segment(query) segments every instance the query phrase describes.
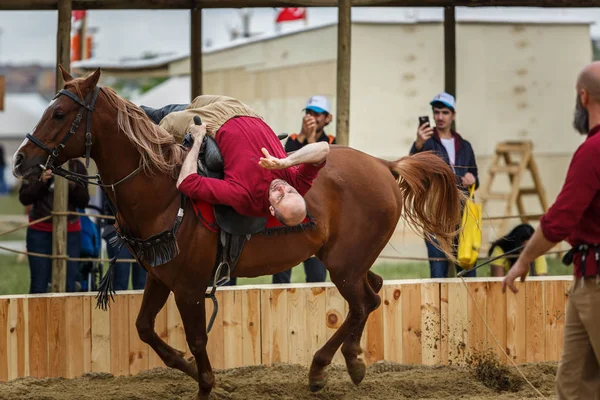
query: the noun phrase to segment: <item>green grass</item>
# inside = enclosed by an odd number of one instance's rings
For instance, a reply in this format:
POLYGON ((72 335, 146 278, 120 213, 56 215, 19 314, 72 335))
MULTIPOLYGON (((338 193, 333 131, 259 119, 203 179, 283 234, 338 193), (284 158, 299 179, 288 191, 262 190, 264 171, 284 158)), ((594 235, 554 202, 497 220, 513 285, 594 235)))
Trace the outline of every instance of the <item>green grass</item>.
MULTIPOLYGON (((29 273, 28 262, 26 258, 21 262, 19 262, 16 255, 0 255, 0 291, 0 295, 15 294, 24 294, 28 292, 29 288, 29 273)), ((380 264, 372 268, 374 272, 382 276, 385 280, 428 278, 429 274, 428 265, 425 263, 388 263, 380 264)), ((549 257, 548 261, 549 275, 569 275, 573 272, 571 267, 565 267, 558 259, 549 257)), ((255 278, 238 278, 238 285, 265 284, 270 284, 272 276, 262 276, 255 278)), ((292 270, 292 283, 301 283, 305 282, 305 276, 302 264, 292 270)), ((484 277, 489 276, 489 268, 484 267, 478 271, 478 277, 484 277)), ((326 281, 330 281, 328 276, 326 281)))
POLYGON ((0 196, 0 215, 23 215, 25 207, 19 202, 17 193, 12 193, 6 196, 0 196))

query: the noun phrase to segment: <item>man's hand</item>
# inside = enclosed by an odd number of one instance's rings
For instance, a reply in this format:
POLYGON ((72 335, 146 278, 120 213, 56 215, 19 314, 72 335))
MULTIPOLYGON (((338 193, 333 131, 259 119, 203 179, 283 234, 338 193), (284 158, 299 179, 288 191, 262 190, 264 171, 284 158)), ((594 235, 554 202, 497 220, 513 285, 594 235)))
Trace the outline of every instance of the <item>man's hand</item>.
POLYGON ((271 156, 266 148, 262 148, 261 151, 265 157, 261 157, 259 161, 259 165, 264 168, 272 170, 275 169, 283 169, 288 168, 291 164, 287 158, 281 159, 271 156))
POLYGON ((464 187, 468 187, 472 185, 476 182, 474 175, 468 172, 468 173, 465 174, 465 176, 461 177, 462 183, 464 187))
POLYGON ((430 123, 425 123, 420 126, 419 127, 417 133, 417 138, 415 143, 415 147, 419 150, 421 149, 424 144, 433 134, 433 128, 428 124, 430 123))
POLYGON ((506 287, 509 287, 513 293, 517 293, 518 291, 516 287, 514 286, 514 282, 516 278, 521 277, 521 282, 525 281, 529 269, 528 265, 524 263, 520 260, 517 260, 513 266, 510 269, 508 273, 504 279, 502 285, 502 293, 506 293, 506 287))
POLYGON ((51 170, 47 169, 48 170, 43 171, 41 178, 41 181, 44 183, 46 183, 53 175, 51 170))
POLYGON ((192 136, 194 140, 194 142, 199 142, 201 143, 204 138, 206 134, 206 126, 207 125, 204 124, 200 125, 191 125, 189 131, 192 136))
POLYGON ((299 140, 300 138, 302 143, 305 139, 309 143, 314 143, 316 140, 316 134, 317 124, 315 118, 308 114, 304 116, 302 123, 301 131, 299 135, 299 140))

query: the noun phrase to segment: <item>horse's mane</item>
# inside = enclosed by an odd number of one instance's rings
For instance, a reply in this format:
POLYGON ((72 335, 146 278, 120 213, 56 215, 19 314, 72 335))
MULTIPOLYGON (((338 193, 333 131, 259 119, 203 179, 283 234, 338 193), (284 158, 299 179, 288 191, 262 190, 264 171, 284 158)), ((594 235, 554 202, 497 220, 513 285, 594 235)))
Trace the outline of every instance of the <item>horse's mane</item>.
MULTIPOLYGON (((170 173, 175 179, 178 173, 178 167, 182 164, 186 154, 182 146, 178 144, 174 136, 150 120, 142 109, 133 103, 118 96, 112 88, 102 87, 100 91, 110 106, 117 110, 117 122, 120 129, 137 149, 141 158, 140 162, 144 170, 149 173, 155 168, 161 172, 170 173)), ((66 86, 72 86, 83 100, 83 97, 80 86, 86 79, 78 78, 68 82, 66 86)))

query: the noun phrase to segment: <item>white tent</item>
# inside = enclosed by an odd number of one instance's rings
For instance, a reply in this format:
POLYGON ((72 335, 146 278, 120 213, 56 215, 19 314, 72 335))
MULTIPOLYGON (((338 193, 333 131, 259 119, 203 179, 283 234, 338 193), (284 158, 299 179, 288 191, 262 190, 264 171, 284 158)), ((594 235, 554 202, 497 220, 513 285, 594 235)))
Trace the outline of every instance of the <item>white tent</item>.
POLYGON ((30 132, 38 122, 49 103, 39 93, 7 93, 5 96, 5 107, 3 111, 0 111, 0 139, 23 139, 26 133, 30 132))
POLYGON ((190 75, 186 76, 179 76, 173 77, 158 85, 147 92, 131 100, 134 103, 139 106, 143 105, 155 108, 159 108, 168 104, 186 104, 190 102, 191 90, 190 75))

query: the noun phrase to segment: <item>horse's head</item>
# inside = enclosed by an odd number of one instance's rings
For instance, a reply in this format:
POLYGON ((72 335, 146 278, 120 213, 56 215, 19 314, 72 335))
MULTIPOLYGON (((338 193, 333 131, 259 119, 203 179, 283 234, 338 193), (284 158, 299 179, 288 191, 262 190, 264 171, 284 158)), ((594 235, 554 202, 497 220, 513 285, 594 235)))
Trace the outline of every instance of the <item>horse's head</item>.
POLYGON ((91 137, 90 130, 92 114, 99 89, 97 85, 100 75, 99 68, 87 78, 74 78, 59 65, 65 84, 63 88, 55 97, 43 114, 39 122, 17 150, 13 157, 13 175, 18 178, 31 178, 36 177, 46 168, 58 167, 70 159, 83 156, 89 157, 89 150, 91 146, 91 137))

